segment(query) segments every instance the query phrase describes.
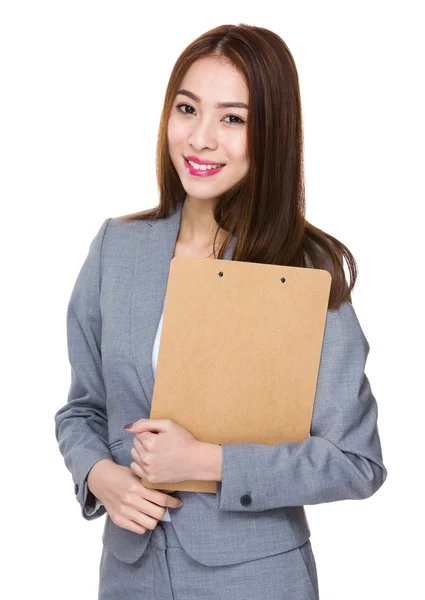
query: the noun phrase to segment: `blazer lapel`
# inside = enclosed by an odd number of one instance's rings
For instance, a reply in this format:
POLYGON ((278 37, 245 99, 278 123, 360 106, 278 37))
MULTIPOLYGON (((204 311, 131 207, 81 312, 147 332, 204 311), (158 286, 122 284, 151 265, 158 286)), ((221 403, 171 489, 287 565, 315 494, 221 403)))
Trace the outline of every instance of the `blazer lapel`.
MULTIPOLYGON (((182 200, 178 204, 174 212, 164 219, 148 221, 149 226, 148 231, 142 232, 141 227, 137 231, 137 242, 131 314, 131 343, 136 368, 140 382, 150 406, 151 405, 154 386, 154 376, 152 366, 152 354, 155 337, 161 316, 167 287, 170 266, 180 227, 182 200)), ((235 240, 234 235, 223 257, 224 260, 230 260, 235 240)))

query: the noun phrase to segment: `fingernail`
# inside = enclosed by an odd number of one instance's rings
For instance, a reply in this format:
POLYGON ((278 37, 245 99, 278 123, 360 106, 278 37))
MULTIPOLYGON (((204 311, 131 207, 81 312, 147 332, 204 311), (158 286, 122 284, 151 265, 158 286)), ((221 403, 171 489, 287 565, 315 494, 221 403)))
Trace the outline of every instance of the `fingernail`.
POLYGON ((123 426, 125 427, 123 428, 128 429, 133 427, 133 423, 129 423, 123 426))
POLYGON ((180 500, 178 507, 179 507, 183 506, 183 502, 181 501, 180 500))

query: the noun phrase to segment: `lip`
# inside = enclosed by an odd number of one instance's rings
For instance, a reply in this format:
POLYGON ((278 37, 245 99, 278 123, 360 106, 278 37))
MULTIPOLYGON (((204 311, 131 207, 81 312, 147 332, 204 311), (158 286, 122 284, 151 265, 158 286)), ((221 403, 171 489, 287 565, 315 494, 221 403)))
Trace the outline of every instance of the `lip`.
POLYGON ((183 157, 187 160, 189 160, 198 164, 203 165, 203 164, 207 165, 224 164, 216 162, 218 161, 202 160, 195 156, 185 156, 187 157, 183 157))
MULTIPOLYGON (((191 166, 186 158, 184 158, 185 162, 185 167, 188 172, 192 175, 196 177, 207 177, 215 175, 223 170, 224 166, 219 168, 202 170, 196 169, 191 166)), ((218 164, 216 163, 208 163, 211 164, 218 164)), ((202 163, 200 164, 204 164, 206 163, 202 163)))

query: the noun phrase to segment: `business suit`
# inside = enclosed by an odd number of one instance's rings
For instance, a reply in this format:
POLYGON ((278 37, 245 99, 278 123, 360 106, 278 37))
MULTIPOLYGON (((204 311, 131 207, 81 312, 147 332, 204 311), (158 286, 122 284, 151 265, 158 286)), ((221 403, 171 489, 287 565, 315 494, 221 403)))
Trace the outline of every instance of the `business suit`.
MULTIPOLYGON (((217 494, 176 492, 185 504, 181 509, 170 509, 172 524, 166 522, 167 531, 176 531, 180 544, 190 558, 205 566, 214 567, 239 564, 290 551, 307 543, 311 534, 303 505, 371 497, 385 481, 387 474, 383 461, 377 422, 377 405, 364 369, 369 347, 352 305, 345 301, 336 311, 328 311, 318 377, 310 436, 304 441, 271 446, 260 444, 223 444, 222 482, 217 482, 217 494)), ((130 467, 134 434, 124 430, 122 425, 141 418, 149 418, 154 382, 151 362, 152 348, 163 305, 171 260, 180 224, 182 201, 167 218, 148 221, 125 221, 106 219, 93 240, 72 292, 67 315, 68 346, 72 372, 68 401, 55 415, 56 436, 67 467, 72 474, 77 499, 85 519, 98 518, 106 512, 102 505, 93 515, 86 515, 85 508, 90 500, 86 476, 93 464, 104 457, 130 467)), ((162 535, 163 528, 140 535, 115 525, 107 514, 102 539, 104 546, 118 561, 131 564, 141 559, 152 535, 162 535)), ((231 260, 232 245, 227 249, 224 259, 231 260)))

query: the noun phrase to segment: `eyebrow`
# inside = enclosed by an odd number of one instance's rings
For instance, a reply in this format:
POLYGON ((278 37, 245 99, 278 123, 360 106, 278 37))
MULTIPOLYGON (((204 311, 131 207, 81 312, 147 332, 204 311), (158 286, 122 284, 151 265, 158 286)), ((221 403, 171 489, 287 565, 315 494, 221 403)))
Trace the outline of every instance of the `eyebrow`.
MULTIPOLYGON (((242 102, 230 101, 232 102, 222 102, 216 104, 216 108, 243 108, 248 109, 248 105, 242 102)), ((177 92, 177 96, 179 94, 184 95, 199 103, 201 102, 201 99, 195 94, 187 90, 183 89, 179 89, 177 92)))

